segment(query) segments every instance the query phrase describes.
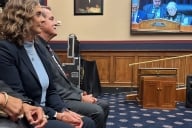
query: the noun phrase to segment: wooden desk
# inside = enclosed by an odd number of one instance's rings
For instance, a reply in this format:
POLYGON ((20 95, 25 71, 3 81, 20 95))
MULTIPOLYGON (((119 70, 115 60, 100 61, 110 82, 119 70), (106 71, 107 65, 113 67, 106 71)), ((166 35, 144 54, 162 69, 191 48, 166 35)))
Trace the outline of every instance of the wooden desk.
POLYGON ((151 19, 149 20, 145 20, 140 22, 139 25, 139 27, 142 31, 142 29, 155 30, 170 30, 179 31, 180 27, 180 24, 175 22, 170 21, 165 19, 151 19))
MULTIPOLYGON (((177 72, 177 68, 141 68, 139 69, 138 70, 138 95, 137 99, 141 105, 144 105, 144 107, 150 107, 150 105, 145 105, 147 104, 144 98, 146 98, 146 95, 144 95, 149 93, 146 93, 148 89, 145 88, 149 87, 147 86, 147 82, 149 85, 152 81, 153 85, 153 89, 156 88, 155 90, 156 90, 161 87, 158 87, 161 86, 163 81, 167 81, 165 82, 169 83, 169 78, 172 82, 172 84, 171 85, 173 90, 172 91, 176 90, 177 72), (145 93, 144 92, 145 89, 145 93)), ((156 103, 156 106, 152 106, 155 108, 162 107, 162 105, 160 106, 159 107, 156 103)), ((147 97, 151 97, 150 93, 147 97)), ((164 86, 160 88, 163 88, 166 84, 163 84, 164 86)), ((154 94, 156 95, 160 95, 160 93, 158 94, 154 94)), ((171 108, 170 106, 171 109, 173 107, 173 103, 171 108)), ((172 94, 175 95, 175 94, 176 93, 172 94)), ((171 96, 174 97, 176 96, 171 96)), ((152 87, 151 85, 150 87, 152 87)), ((152 92, 154 92, 153 90, 152 92)), ((154 97, 153 95, 152 97, 154 97)))
POLYGON ((186 26, 180 26, 180 31, 183 32, 192 32, 192 26, 190 25, 186 26))

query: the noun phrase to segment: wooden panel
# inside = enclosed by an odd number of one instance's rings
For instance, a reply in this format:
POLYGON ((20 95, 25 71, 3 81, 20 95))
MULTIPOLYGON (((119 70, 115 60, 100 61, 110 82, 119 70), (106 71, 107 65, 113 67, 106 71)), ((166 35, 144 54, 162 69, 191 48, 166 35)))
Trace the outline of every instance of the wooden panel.
MULTIPOLYGON (((141 62, 167 58, 180 56, 187 55, 191 54, 192 52, 190 51, 81 51, 81 55, 84 59, 91 60, 96 60, 101 81, 101 85, 104 86, 111 87, 115 86, 124 87, 137 86, 137 70, 139 67, 146 68, 158 67, 167 68, 178 68, 178 75, 177 77, 178 81, 178 85, 185 85, 186 77, 187 74, 192 74, 192 67, 191 65, 192 61, 192 57, 183 58, 170 60, 160 61, 156 61, 152 63, 142 64, 141 65, 129 66, 131 64, 141 62)), ((63 63, 70 62, 71 62, 71 59, 67 58, 67 56, 66 51, 56 51, 56 52, 60 58, 63 63)))
POLYGON ((176 77, 177 73, 177 68, 139 68, 138 71, 138 76, 146 75, 144 76, 148 75, 159 76, 162 75, 160 76, 165 75, 175 75, 176 77))
MULTIPOLYGON (((144 56, 139 56, 138 58, 138 62, 150 61, 155 60, 161 58, 158 56, 155 57, 151 56, 146 56, 148 57, 144 56)), ((159 67, 160 65, 160 63, 158 62, 153 62, 151 63, 139 64, 139 68, 143 68, 152 67, 159 67)))
POLYGON ((165 108, 175 108, 176 102, 176 78, 172 79, 171 79, 167 81, 165 80, 161 81, 161 88, 162 90, 160 94, 161 94, 160 103, 160 107, 165 108))
POLYGON ((180 88, 176 89, 176 101, 182 102, 186 102, 186 88, 184 87, 185 88, 180 88))
POLYGON ((143 90, 139 90, 143 92, 142 97, 143 101, 142 99, 143 104, 142 104, 144 108, 167 108, 165 109, 172 108, 170 109, 175 108, 176 86, 176 77, 170 76, 143 76, 141 79, 141 80, 143 84, 141 84, 143 90))
POLYGON ((143 81, 143 86, 142 84, 143 88, 143 91, 142 89, 143 93, 143 97, 142 95, 143 99, 142 102, 143 102, 142 104, 143 106, 148 108, 149 107, 157 107, 158 105, 159 99, 158 101, 159 97, 158 91, 157 89, 160 83, 159 81, 149 80, 147 81, 143 81))
POLYGON ((187 58, 180 58, 176 59, 173 59, 164 61, 164 65, 162 66, 167 67, 174 67, 178 69, 177 71, 178 73, 177 82, 178 86, 181 85, 183 85, 185 80, 186 72, 186 68, 185 70, 186 66, 185 68, 186 64, 186 63, 185 59, 187 58))
POLYGON ((131 75, 128 75, 132 73, 131 72, 130 68, 128 64, 131 63, 135 62, 134 61, 134 57, 122 57, 116 56, 118 57, 114 57, 114 70, 115 72, 113 73, 114 83, 130 83, 131 79, 131 75))
POLYGON ((185 32, 191 32, 192 30, 192 26, 187 26, 189 25, 185 26, 181 25, 180 27, 180 31, 185 32))
POLYGON ((111 76, 110 71, 111 69, 110 56, 104 56, 106 57, 100 56, 92 56, 86 59, 89 60, 96 60, 96 63, 99 70, 98 70, 101 83, 110 83, 111 79, 110 81, 111 76))
POLYGON ((192 57, 188 57, 186 60, 186 74, 192 74, 192 65, 191 67, 192 61, 192 57))
POLYGON ((63 52, 57 52, 57 56, 59 57, 61 62, 64 63, 72 63, 73 61, 73 59, 71 58, 67 58, 67 54, 63 52))

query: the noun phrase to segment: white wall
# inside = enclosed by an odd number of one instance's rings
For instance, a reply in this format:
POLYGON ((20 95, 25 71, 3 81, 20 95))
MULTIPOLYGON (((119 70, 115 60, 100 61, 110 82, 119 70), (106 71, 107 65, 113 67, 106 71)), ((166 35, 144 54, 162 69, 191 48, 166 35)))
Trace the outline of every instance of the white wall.
POLYGON ((74 0, 47 0, 47 4, 51 7, 56 18, 62 22, 62 26, 58 27, 58 36, 53 39, 56 40, 67 40, 69 34, 71 33, 75 33, 78 37, 78 39, 85 41, 112 41, 143 40, 191 40, 192 38, 192 34, 184 35, 134 35, 130 35, 130 18, 129 20, 130 14, 130 8, 131 0, 104 0, 104 13, 103 15, 87 16, 74 16, 74 0))

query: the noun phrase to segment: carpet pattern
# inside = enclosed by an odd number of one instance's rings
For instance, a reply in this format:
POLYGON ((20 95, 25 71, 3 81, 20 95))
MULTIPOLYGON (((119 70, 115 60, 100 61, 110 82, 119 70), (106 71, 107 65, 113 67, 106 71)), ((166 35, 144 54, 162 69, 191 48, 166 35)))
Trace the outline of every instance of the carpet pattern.
POLYGON ((185 107, 185 103, 181 102, 180 102, 176 104, 176 108, 172 110, 152 109, 145 109, 135 101, 126 101, 125 96, 128 94, 125 92, 122 92, 118 93, 104 93, 99 97, 108 101, 110 105, 110 112, 108 118, 107 124, 107 128, 158 128, 192 128, 192 108, 187 108, 185 107))

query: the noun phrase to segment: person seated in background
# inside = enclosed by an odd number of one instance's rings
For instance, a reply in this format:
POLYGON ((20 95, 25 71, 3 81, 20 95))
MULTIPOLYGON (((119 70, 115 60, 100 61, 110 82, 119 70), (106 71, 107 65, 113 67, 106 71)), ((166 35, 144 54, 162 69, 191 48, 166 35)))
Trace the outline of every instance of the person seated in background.
POLYGON ((181 13, 180 14, 177 10, 177 6, 176 2, 172 1, 171 1, 167 4, 166 9, 167 7, 167 15, 166 19, 170 20, 171 21, 176 22, 182 25, 189 25, 190 24, 187 17, 185 17, 185 15, 181 13))
POLYGON ((166 14, 166 5, 161 3, 163 2, 160 0, 153 0, 153 3, 145 5, 143 8, 143 9, 147 14, 147 18, 149 19, 164 18, 165 18, 166 14))
POLYGON ((33 126, 36 128, 44 128, 44 127, 47 122, 47 118, 45 118, 44 113, 41 107, 38 107, 30 105, 31 103, 29 99, 23 97, 17 93, 15 92, 7 85, 2 81, 0 81, 0 128, 29 128, 33 126))
POLYGON ((109 112, 109 106, 108 102, 101 99, 98 99, 92 96, 92 94, 87 94, 82 90, 78 88, 67 78, 60 62, 59 59, 51 48, 49 44, 49 41, 57 35, 56 28, 57 23, 53 15, 50 7, 46 6, 42 6, 42 14, 45 19, 41 26, 42 31, 39 35, 39 43, 42 47, 42 52, 46 57, 52 65, 53 70, 54 70, 52 74, 55 75, 54 84, 58 92, 66 106, 71 110, 72 110, 80 114, 87 116, 91 118, 95 121, 97 128, 104 128, 106 127, 106 123, 109 112))
POLYGON ((139 2, 140 4, 140 0, 132 0, 132 11, 131 15, 133 15, 131 17, 132 21, 131 19, 132 23, 138 23, 142 21, 142 20, 146 20, 147 18, 147 14, 143 11, 139 9, 139 4, 140 6, 139 2))
POLYGON ((0 40, 0 80, 2 80, 6 83, 15 91, 21 95, 29 98, 33 101, 34 105, 41 107, 44 111, 48 118, 47 122, 45 126, 47 128, 95 128, 95 124, 93 120, 83 115, 78 114, 68 109, 65 105, 61 98, 56 91, 56 89, 53 83, 53 71, 51 70, 51 66, 46 58, 41 51, 38 45, 36 40, 36 36, 41 32, 41 24, 43 23, 44 19, 42 15, 42 11, 41 6, 38 0, 9 0, 4 7, 1 20, 2 20, 3 25, 1 29, 2 38, 4 38, 0 40))

